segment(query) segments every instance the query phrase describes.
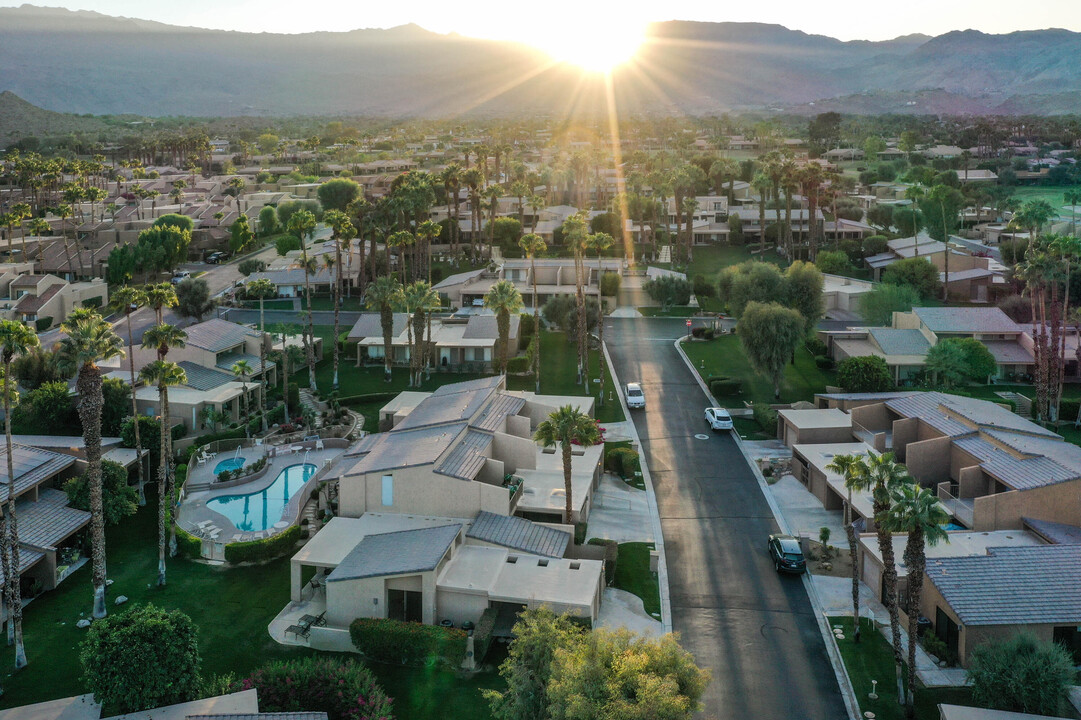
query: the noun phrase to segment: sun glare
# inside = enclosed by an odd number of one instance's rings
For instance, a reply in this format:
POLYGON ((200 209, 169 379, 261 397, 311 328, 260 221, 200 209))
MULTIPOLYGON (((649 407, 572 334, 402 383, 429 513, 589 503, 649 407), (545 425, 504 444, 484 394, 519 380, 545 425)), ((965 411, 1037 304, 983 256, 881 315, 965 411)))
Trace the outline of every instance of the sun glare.
POLYGON ((632 20, 598 17, 591 20, 576 19, 574 24, 562 26, 558 31, 549 34, 535 43, 557 61, 576 65, 589 72, 606 73, 634 57, 645 38, 645 23, 636 23, 632 20))

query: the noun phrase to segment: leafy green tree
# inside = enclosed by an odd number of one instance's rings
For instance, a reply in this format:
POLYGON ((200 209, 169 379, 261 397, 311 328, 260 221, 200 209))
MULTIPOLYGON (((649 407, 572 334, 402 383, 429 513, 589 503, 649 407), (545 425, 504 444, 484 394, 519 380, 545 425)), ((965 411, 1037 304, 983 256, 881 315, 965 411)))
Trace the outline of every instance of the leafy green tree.
POLYGON ((277 135, 270 133, 263 133, 256 138, 256 144, 262 154, 270 154, 277 151, 280 140, 277 135))
POLYGON ((267 266, 264 261, 253 258, 249 258, 240 262, 237 267, 239 272, 246 277, 254 273, 264 271, 267 266))
POLYGON ((887 392, 894 389, 893 374, 883 358, 876 356, 857 356, 846 358, 839 363, 837 369, 837 382, 847 392, 887 392))
POLYGON ((964 383, 968 376, 965 350, 956 343, 944 340, 931 347, 925 358, 925 366, 933 375, 935 384, 947 389, 951 389, 964 383))
POLYGON ((280 225, 276 208, 270 205, 266 205, 260 211, 258 217, 258 230, 260 235, 264 237, 273 234, 278 231, 280 225))
POLYGON ((104 378, 102 386, 103 398, 102 421, 102 433, 113 438, 119 434, 121 424, 124 418, 131 415, 131 388, 129 384, 118 378, 104 378))
POLYGON ((920 302, 920 294, 916 289, 909 285, 882 283, 877 285, 869 292, 861 296, 859 300, 859 308, 861 316, 869 326, 886 326, 892 323, 893 312, 908 312, 920 302))
POLYGON ((392 717, 392 701, 376 682, 371 672, 360 662, 347 657, 310 657, 272 662, 256 670, 249 676, 233 684, 227 691, 257 690, 261 712, 273 713, 294 713, 325 712, 330 720, 386 720, 392 717))
MULTIPOLYGON (((102 460, 102 471, 103 506, 106 525, 117 525, 125 518, 135 514, 138 509, 138 494, 135 488, 128 484, 128 475, 126 469, 118 463, 107 460, 102 460)), ((76 508, 85 511, 89 511, 89 484, 87 476, 84 474, 65 481, 63 488, 71 505, 76 508)))
MULTIPOLYGON (((574 297, 570 295, 557 295, 549 298, 541 309, 541 315, 546 323, 559 329, 566 334, 566 338, 568 342, 574 341, 574 335, 577 325, 577 304, 574 297)), ((595 328, 599 320, 599 304, 595 298, 590 297, 585 300, 585 324, 587 333, 595 328)))
POLYGON ((522 235, 522 225, 517 219, 509 217, 497 217, 492 224, 492 231, 494 243, 498 245, 506 251, 512 249, 517 246, 518 241, 522 235))
POLYGON ((673 306, 684 306, 688 304, 693 290, 691 283, 683 278, 671 275, 662 275, 646 282, 643 287, 646 293, 656 302, 661 303, 663 309, 666 310, 673 306))
POLYGON ((907 285, 917 291, 922 299, 931 299, 936 295, 941 286, 938 269, 928 260, 922 257, 913 257, 895 261, 887 267, 882 277, 882 283, 901 285, 907 285))
POLYGON ((193 700, 199 693, 201 660, 198 649, 198 628, 188 616, 178 611, 168 611, 149 604, 94 622, 81 646, 79 655, 87 685, 99 703, 123 713, 132 713, 193 700))
POLYGON ((590 447, 601 441, 600 434, 596 421, 577 408, 568 404, 551 413, 548 418, 540 423, 534 435, 534 440, 544 447, 560 446, 564 478, 565 502, 565 513, 564 522, 571 524, 576 523, 572 489, 572 446, 576 445, 583 448, 590 447))
MULTIPOLYGON (((150 464, 153 468, 160 460, 159 446, 161 437, 161 422, 159 418, 141 415, 138 418, 138 425, 139 437, 142 444, 150 454, 150 464)), ((123 447, 130 448, 136 448, 135 429, 136 423, 132 417, 126 417, 122 423, 119 436, 123 447)))
POLYGON ((775 398, 779 398, 785 366, 793 356, 805 333, 805 319, 797 310, 774 303, 751 302, 745 308, 736 329, 745 353, 756 371, 768 378, 773 386, 775 398))
POLYGON ((25 353, 15 358, 12 363, 11 372, 22 388, 26 390, 33 390, 39 388, 42 384, 67 379, 58 367, 56 354, 39 346, 35 346, 25 353))
POLYGON ((322 221, 323 209, 318 201, 310 199, 301 199, 284 201, 277 206, 278 223, 288 230, 289 222, 293 215, 301 211, 306 211, 312 214, 316 221, 322 221))
POLYGON ((786 298, 784 290, 787 281, 779 268, 771 263, 749 261, 736 266, 730 266, 721 272, 718 283, 718 297, 727 304, 728 312, 739 319, 748 303, 778 301, 783 303, 786 298))
POLYGON ((334 210, 343 211, 361 195, 361 188, 356 182, 348 178, 336 178, 321 184, 317 190, 319 201, 325 210, 334 210))
POLYGON ((244 251, 254 240, 254 235, 250 227, 248 219, 246 215, 241 214, 233 223, 230 227, 230 237, 229 244, 231 252, 235 254, 244 251))
POLYGON ((796 261, 785 270, 785 284, 782 289, 787 305, 797 310, 804 318, 806 331, 810 331, 826 313, 823 296, 824 280, 822 273, 815 265, 804 261, 796 261))
POLYGON ((210 295, 209 285, 205 279, 201 278, 185 279, 176 286, 177 304, 177 311, 180 316, 193 318, 197 322, 201 322, 204 317, 212 312, 216 305, 214 300, 210 295))
POLYGON ((174 213, 167 213, 157 218, 151 227, 164 227, 169 226, 190 233, 194 230, 194 222, 192 218, 185 215, 174 213))
POLYGON ((75 403, 67 383, 63 381, 43 382, 38 388, 27 393, 24 399, 12 411, 13 423, 18 434, 69 435, 73 426, 77 425, 78 421, 75 410, 75 403))
POLYGON ((822 273, 838 275, 845 275, 852 272, 854 268, 846 253, 842 251, 820 251, 815 260, 815 265, 822 273))
POLYGON ((283 234, 276 239, 275 244, 276 251, 279 256, 285 256, 287 253, 302 249, 302 240, 294 235, 288 234, 283 234))
POLYGON ((967 677, 972 687, 973 699, 980 706, 993 709, 1041 715, 1059 715, 1075 677, 1074 663, 1068 651, 1061 644, 1040 640, 1028 633, 1019 633, 1008 639, 983 643, 970 651, 967 677))
MULTIPOLYGON (((618 295, 621 287, 621 275, 617 272, 605 271, 601 277, 600 284, 601 294, 606 297, 614 297, 618 295)), ((709 287, 712 291, 712 286, 709 287)))

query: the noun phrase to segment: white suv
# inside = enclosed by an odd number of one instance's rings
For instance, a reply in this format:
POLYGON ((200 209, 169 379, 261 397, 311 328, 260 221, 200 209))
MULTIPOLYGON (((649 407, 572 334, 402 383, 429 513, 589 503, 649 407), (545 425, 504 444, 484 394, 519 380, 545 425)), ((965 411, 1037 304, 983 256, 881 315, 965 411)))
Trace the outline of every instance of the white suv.
POLYGON ((705 410, 705 420, 713 430, 725 430, 729 431, 733 430, 733 422, 731 417, 727 410, 723 408, 710 407, 705 410))
POLYGON ((632 382, 626 384, 625 391, 625 397, 628 408, 637 409, 644 408, 646 403, 644 394, 639 383, 632 382))

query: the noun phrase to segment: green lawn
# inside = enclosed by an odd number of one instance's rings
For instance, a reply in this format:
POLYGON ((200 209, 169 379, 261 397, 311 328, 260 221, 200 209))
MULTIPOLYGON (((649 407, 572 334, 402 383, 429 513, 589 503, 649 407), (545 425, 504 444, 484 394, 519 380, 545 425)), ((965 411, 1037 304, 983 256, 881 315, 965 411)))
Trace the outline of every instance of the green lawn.
MULTIPOLYGON (((755 372, 744 352, 739 339, 736 335, 724 335, 709 341, 686 341, 680 344, 699 373, 705 380, 712 376, 726 376, 743 380, 743 391, 739 395, 716 398, 723 406, 733 408, 744 408, 744 401, 774 403, 772 385, 766 377, 755 372)), ((809 352, 802 346, 796 351, 795 364, 787 364, 779 402, 790 403, 800 400, 813 401, 814 394, 825 392, 826 385, 835 383, 833 371, 826 371, 818 368, 809 352)))
MULTIPOLYGON (((291 310, 295 307, 292 299, 275 299, 263 301, 264 310, 291 310)), ((259 309, 259 301, 255 300, 242 301, 245 307, 257 310, 259 309)))
MULTIPOLYGON (((1029 200, 1040 199, 1047 200, 1056 211, 1064 212, 1065 204, 1064 193, 1071 190, 1081 190, 1081 184, 1072 186, 1020 186, 1016 188, 1012 196, 1022 203, 1029 200)), ((1066 217, 1070 214, 1065 212, 1066 217)))
MULTIPOLYGON (((313 311, 334 311, 333 298, 329 297, 313 297, 311 303, 313 311)), ((359 297, 342 297, 342 311, 364 311, 368 309, 363 305, 359 297)), ((301 306, 306 309, 306 304, 302 297, 301 302, 301 306)))
MULTIPOLYGON (((179 559, 168 561, 168 585, 164 588, 149 587, 157 575, 156 504, 152 485, 147 487, 149 505, 118 527, 107 530, 108 568, 113 584, 109 590, 109 613, 123 612, 110 602, 120 595, 127 595, 130 605, 150 602, 170 610, 182 610, 199 626, 203 675, 227 673, 245 674, 267 661, 300 656, 313 651, 279 645, 270 638, 266 626, 289 601, 289 562, 287 558, 263 565, 227 569, 179 559)), ((23 627, 30 666, 4 679, 0 709, 88 692, 82 681, 77 649, 86 631, 75 628, 76 621, 90 613, 92 600, 91 569, 88 563, 54 591, 46 593, 27 606, 23 627)), ((443 718, 446 707, 455 707, 462 717, 489 718, 487 707, 478 689, 500 686, 501 681, 493 672, 464 677, 449 672, 371 664, 371 669, 395 701, 395 715, 400 718, 443 718)), ((0 653, 5 669, 13 667, 13 649, 5 646, 0 653)))
POLYGON ((642 599, 645 611, 660 620, 661 612, 659 589, 657 575, 649 570, 650 553, 655 547, 653 543, 635 542, 619 543, 615 577, 612 586, 631 593, 642 599))
MULTIPOLYGON (((891 646, 884 636, 873 628, 873 623, 865 618, 861 619, 861 642, 858 646, 852 640, 852 617, 832 617, 827 619, 831 628, 839 624, 844 628, 845 640, 837 641, 838 646, 862 712, 873 712, 878 720, 902 720, 905 716, 905 707, 897 703, 895 692, 895 669, 891 646), (872 680, 877 680, 878 700, 872 700, 867 697, 872 689, 872 680)), ((921 720, 936 720, 940 717, 937 705, 941 703, 964 705, 972 705, 971 692, 968 688, 930 688, 916 687, 916 719, 921 720)))

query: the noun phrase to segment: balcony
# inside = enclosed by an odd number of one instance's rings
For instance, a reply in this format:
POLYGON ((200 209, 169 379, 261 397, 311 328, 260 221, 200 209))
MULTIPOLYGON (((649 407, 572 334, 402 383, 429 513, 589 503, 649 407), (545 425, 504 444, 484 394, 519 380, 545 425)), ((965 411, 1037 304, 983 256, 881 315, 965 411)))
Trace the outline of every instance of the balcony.
POLYGON ((970 498, 963 499, 956 497, 950 492, 951 482, 942 482, 937 485, 937 496, 942 504, 959 523, 970 529, 974 527, 974 499, 970 498))

